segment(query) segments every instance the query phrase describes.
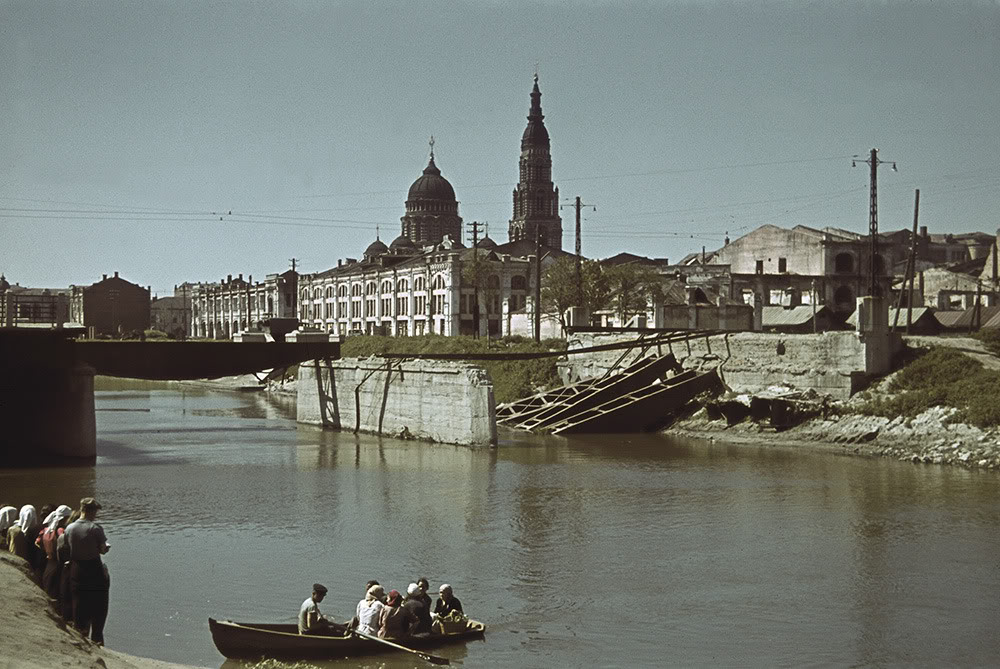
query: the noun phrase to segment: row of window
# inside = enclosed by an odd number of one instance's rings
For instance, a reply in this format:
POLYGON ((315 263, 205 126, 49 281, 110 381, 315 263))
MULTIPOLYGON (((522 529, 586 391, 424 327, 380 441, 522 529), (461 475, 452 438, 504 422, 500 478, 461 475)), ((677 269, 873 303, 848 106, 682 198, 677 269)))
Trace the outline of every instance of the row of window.
MULTIPOLYGON (((355 297, 366 295, 393 293, 393 282, 390 278, 382 281, 380 285, 374 281, 369 281, 363 285, 359 282, 353 283, 350 288, 350 296, 355 297)), ((328 286, 324 288, 319 287, 303 289, 301 295, 303 301, 309 301, 311 292, 313 301, 334 297, 334 286, 328 286)), ((511 290, 526 290, 526 278, 522 275, 513 275, 511 279, 511 290)), ((409 293, 409 279, 404 278, 396 280, 395 287, 395 293, 409 293)), ((501 280, 498 275, 490 275, 486 281, 486 289, 500 290, 501 280)), ((435 275, 431 285, 432 290, 444 289, 446 285, 443 275, 435 275)), ((426 291, 426 280, 423 276, 414 278, 413 285, 413 291, 426 291)), ((341 284, 336 288, 336 297, 348 297, 348 284, 341 284)))

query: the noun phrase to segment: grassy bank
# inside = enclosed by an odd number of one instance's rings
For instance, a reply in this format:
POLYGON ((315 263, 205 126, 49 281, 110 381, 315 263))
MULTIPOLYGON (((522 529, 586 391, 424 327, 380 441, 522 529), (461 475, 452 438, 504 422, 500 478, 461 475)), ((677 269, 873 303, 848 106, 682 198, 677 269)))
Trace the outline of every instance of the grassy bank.
POLYGON ((915 357, 879 390, 863 393, 860 411, 865 414, 894 418, 898 416, 912 418, 935 405, 956 408, 950 422, 962 422, 984 428, 1000 425, 1000 406, 995 399, 1000 396, 1000 372, 983 368, 981 364, 959 351, 951 348, 936 347, 923 352, 916 352, 915 357))
MULTIPOLYGON (((419 337, 396 337, 362 336, 348 337, 343 343, 341 353, 342 357, 366 357, 383 353, 520 353, 565 350, 566 344, 564 340, 547 340, 537 343, 532 340, 516 337, 490 340, 465 336, 424 335, 419 337)), ((559 385, 555 357, 534 360, 474 362, 486 369, 493 380, 495 396, 498 403, 508 402, 535 393, 540 388, 546 388, 559 385)))

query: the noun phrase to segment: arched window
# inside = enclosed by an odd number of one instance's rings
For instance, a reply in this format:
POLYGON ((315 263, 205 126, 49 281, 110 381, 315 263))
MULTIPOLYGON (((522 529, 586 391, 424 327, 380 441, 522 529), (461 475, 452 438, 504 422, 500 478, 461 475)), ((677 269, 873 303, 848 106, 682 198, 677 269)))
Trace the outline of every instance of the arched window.
POLYGON ((837 288, 834 294, 834 299, 835 307, 838 312, 850 312, 854 310, 855 306, 855 298, 851 288, 845 285, 837 288))
POLYGON ((348 288, 346 284, 342 284, 337 288, 338 296, 345 297, 348 295, 348 288))
POLYGON ((382 281, 381 286, 381 291, 383 294, 392 292, 392 279, 387 279, 382 281))
POLYGON ((365 284, 365 295, 375 295, 377 292, 377 283, 374 281, 370 281, 365 284))
POLYGON ((432 289, 441 289, 445 288, 445 281, 443 275, 439 274, 434 276, 432 283, 432 289))
POLYGON ((835 272, 848 274, 854 272, 854 257, 849 253, 845 252, 838 254, 835 258, 835 272))
POLYGON ((511 277, 511 286, 512 290, 526 290, 526 278, 522 275, 515 275, 511 277))
POLYGON ((309 298, 309 293, 308 289, 303 289, 301 296, 302 301, 307 301, 309 298))
POLYGON ((352 285, 351 292, 352 296, 358 297, 362 295, 362 285, 359 283, 355 283, 352 285))
POLYGON ((422 276, 418 276, 414 281, 414 291, 422 291, 426 290, 426 279, 422 276))
POLYGON ((487 288, 490 289, 495 290, 500 288, 500 280, 499 276, 495 275, 490 275, 487 280, 487 288))
POLYGON ((319 300, 322 299, 322 289, 318 287, 314 289, 313 296, 315 300, 319 300))
POLYGON ((331 286, 326 287, 325 295, 328 299, 329 298, 333 297, 333 287, 331 286))
POLYGON ((408 292, 408 281, 405 279, 399 279, 397 282, 396 289, 397 293, 403 293, 408 292))

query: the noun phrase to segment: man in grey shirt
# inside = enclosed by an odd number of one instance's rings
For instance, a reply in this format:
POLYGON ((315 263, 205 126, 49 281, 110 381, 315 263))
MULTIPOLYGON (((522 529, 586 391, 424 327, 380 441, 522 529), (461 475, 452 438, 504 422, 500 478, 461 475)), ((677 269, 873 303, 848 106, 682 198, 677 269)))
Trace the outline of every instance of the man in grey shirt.
POLYGON ((92 641, 103 646, 104 642, 103 631, 108 611, 110 577, 100 557, 110 549, 103 528, 94 521, 101 506, 92 496, 81 499, 81 518, 68 526, 65 531, 70 553, 70 582, 73 605, 73 616, 76 627, 85 636, 89 635, 92 641))

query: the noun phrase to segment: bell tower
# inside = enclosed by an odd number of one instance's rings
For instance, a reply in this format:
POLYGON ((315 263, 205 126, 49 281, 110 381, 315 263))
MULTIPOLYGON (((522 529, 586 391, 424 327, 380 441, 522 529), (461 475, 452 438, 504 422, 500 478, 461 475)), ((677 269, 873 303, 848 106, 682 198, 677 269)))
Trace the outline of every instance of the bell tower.
POLYGON ((509 223, 509 241, 525 240, 534 241, 537 228, 542 244, 562 250, 562 230, 558 207, 558 188, 554 187, 551 174, 550 140, 544 124, 541 106, 541 94, 536 73, 533 86, 527 126, 522 136, 519 166, 519 182, 513 193, 513 216, 509 223))

